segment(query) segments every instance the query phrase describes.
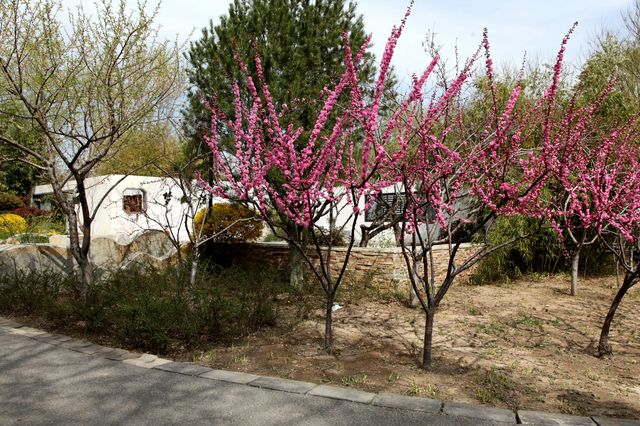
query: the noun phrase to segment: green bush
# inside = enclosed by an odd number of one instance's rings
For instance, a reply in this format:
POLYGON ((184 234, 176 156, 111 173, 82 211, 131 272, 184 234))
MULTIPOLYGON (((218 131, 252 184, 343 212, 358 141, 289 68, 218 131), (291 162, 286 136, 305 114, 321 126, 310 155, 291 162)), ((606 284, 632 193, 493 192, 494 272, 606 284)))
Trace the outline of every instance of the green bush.
POLYGON ((71 278, 44 273, 28 273, 18 272, 0 277, 0 312, 25 314, 54 319, 64 319, 69 323, 81 322, 87 332, 107 334, 125 346, 156 352, 166 352, 174 345, 194 346, 208 341, 227 340, 245 335, 262 327, 276 325, 275 296, 285 291, 287 285, 278 279, 276 273, 264 269, 256 270, 226 269, 202 267, 195 287, 190 290, 188 285, 189 271, 178 267, 169 267, 162 270, 141 267, 108 274, 91 286, 86 299, 81 299, 74 289, 77 283, 71 278))
POLYGON ((498 217, 486 237, 488 244, 495 246, 508 241, 518 236, 533 233, 531 237, 519 240, 512 244, 493 252, 482 260, 471 277, 471 282, 479 284, 490 282, 507 281, 529 272, 547 273, 554 272, 565 265, 561 248, 556 235, 547 225, 539 229, 539 221, 520 216, 498 217))
MULTIPOLYGON (((527 273, 554 273, 570 270, 570 261, 566 256, 574 248, 574 243, 567 238, 564 242, 564 252, 556 234, 547 223, 539 229, 539 221, 518 216, 513 217, 499 217, 487 236, 490 245, 497 245, 518 236, 533 233, 531 237, 517 241, 513 244, 494 252, 482 260, 471 277, 471 283, 481 284, 489 282, 508 282, 527 273)), ((612 258, 606 247, 600 240, 596 240, 593 244, 585 246, 581 249, 579 270, 582 275, 598 275, 612 272, 613 265, 612 258)))
POLYGON ((13 210, 24 206, 23 200, 18 196, 11 193, 4 192, 0 192, 0 212, 13 210))
POLYGON ((25 271, 18 270, 0 277, 0 311, 5 313, 36 314, 49 319, 57 319, 64 318, 70 312, 70 306, 67 302, 68 291, 70 287, 72 278, 65 275, 47 272, 25 271))

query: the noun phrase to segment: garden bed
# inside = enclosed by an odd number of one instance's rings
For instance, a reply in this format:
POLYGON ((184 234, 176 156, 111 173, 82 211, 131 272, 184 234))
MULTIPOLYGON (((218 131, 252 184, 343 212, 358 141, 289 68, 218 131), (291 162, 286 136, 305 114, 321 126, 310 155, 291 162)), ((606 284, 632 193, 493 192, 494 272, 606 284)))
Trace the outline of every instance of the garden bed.
POLYGON ((311 312, 311 317, 289 331, 271 329, 257 333, 234 346, 218 347, 179 357, 184 360, 191 359, 207 366, 314 382, 331 383, 376 392, 390 392, 455 401, 568 413, 640 418, 640 328, 637 323, 640 306, 640 289, 633 289, 620 308, 611 335, 614 357, 598 359, 590 355, 598 337, 600 325, 614 291, 615 277, 590 279, 582 283, 578 297, 568 295, 568 277, 561 275, 541 278, 530 277, 507 285, 454 286, 436 317, 434 343, 434 369, 428 372, 418 368, 424 317, 420 309, 411 309, 396 301, 341 300, 344 307, 334 313, 335 352, 328 356, 321 348, 323 324, 320 310, 311 312))

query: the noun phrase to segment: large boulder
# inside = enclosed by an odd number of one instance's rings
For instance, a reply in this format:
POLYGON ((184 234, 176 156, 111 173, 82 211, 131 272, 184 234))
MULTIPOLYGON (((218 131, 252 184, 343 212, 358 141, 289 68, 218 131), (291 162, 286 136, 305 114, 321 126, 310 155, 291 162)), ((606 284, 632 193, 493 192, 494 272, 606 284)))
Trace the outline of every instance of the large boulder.
MULTIPOLYGON (((92 240, 90 255, 91 260, 98 272, 102 272, 136 266, 145 266, 155 268, 160 268, 167 265, 175 260, 176 250, 167 235, 159 231, 148 231, 140 234, 127 244, 121 244, 109 238, 98 237, 92 240)), ((71 272, 75 263, 69 249, 68 239, 63 236, 59 236, 51 239, 49 244, 0 244, 0 274, 9 273, 17 269, 27 271, 71 272)))
POLYGON ((70 273, 73 269, 74 261, 68 249, 47 244, 4 244, 0 246, 0 274, 8 273, 18 270, 26 272, 31 271, 37 272, 42 271, 66 273, 70 273))

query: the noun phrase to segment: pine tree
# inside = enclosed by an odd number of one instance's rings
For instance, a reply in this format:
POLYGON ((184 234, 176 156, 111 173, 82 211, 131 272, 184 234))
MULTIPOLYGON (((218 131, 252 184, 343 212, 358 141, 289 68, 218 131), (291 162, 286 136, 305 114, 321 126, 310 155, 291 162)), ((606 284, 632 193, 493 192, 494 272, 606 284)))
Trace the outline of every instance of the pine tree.
MULTIPOLYGON (((344 70, 344 53, 343 32, 348 33, 350 44, 356 52, 366 39, 362 15, 356 14, 356 4, 343 0, 235 0, 229 7, 228 15, 221 16, 218 26, 211 20, 208 28, 202 29, 202 37, 191 44, 186 56, 188 61, 187 74, 191 89, 188 93, 188 104, 184 112, 185 132, 189 140, 184 149, 190 157, 209 150, 203 143, 203 136, 209 132, 210 114, 204 104, 214 93, 216 106, 228 117, 233 117, 233 82, 242 79, 238 59, 247 65, 254 82, 258 83, 255 65, 256 54, 260 56, 265 79, 274 100, 279 106, 287 105, 286 114, 282 122, 304 128, 308 133, 317 117, 317 112, 323 105, 323 89, 338 81, 344 70)), ((294 247, 290 245, 290 281, 292 286, 299 287, 303 279, 303 261, 294 247)), ((302 244, 306 244, 307 232, 279 212, 274 212, 280 216, 281 225, 302 244)), ((363 57, 362 80, 373 82, 375 71, 373 54, 368 53, 363 57)), ((275 170, 270 178, 276 185, 281 178, 275 170)))
MULTIPOLYGON (((359 47, 366 39, 362 15, 357 15, 355 3, 346 4, 345 0, 235 0, 229 7, 228 15, 221 16, 217 26, 212 19, 207 28, 203 28, 201 38, 191 44, 186 56, 188 63, 187 73, 191 89, 188 94, 188 104, 184 111, 186 133, 194 143, 200 144, 209 127, 209 113, 201 103, 215 93, 217 106, 226 113, 231 113, 233 81, 241 76, 236 55, 248 66, 256 82, 255 57, 257 50, 262 60, 266 81, 276 102, 289 105, 290 117, 286 120, 307 128, 315 119, 314 106, 321 106, 321 100, 317 98, 322 90, 342 74, 344 53, 341 33, 348 32, 351 45, 359 47), (305 100, 317 99, 317 105, 305 100)), ((365 56, 366 66, 363 71, 366 78, 371 81, 375 71, 372 54, 365 56)))

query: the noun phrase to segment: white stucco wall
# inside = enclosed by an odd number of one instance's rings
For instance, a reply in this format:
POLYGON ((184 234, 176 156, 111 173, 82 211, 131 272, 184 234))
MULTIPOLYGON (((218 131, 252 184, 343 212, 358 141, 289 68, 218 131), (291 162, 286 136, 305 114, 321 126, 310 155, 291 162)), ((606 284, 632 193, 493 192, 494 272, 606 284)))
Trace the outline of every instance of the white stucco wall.
MULTIPOLYGON (((102 205, 98 208, 92 228, 92 238, 108 237, 122 244, 127 244, 144 230, 160 230, 170 233, 182 243, 188 242, 192 223, 192 216, 189 212, 189 206, 183 199, 184 194, 173 179, 147 176, 106 175, 88 178, 86 183, 89 206, 92 212, 103 197, 102 205), (143 190, 145 212, 141 213, 127 213, 124 209, 123 198, 126 190, 143 190), (186 221, 188 229, 185 225, 185 215, 189 215, 186 221), (171 196, 165 199, 164 193, 171 196)), ((328 231, 331 218, 336 228, 344 227, 345 234, 349 235, 354 218, 351 206, 347 204, 346 198, 345 197, 333 211, 333 217, 326 215, 319 220, 319 225, 328 231)), ((370 240, 369 246, 388 248, 396 245, 393 228, 382 232, 370 240)), ((361 225, 367 224, 364 211, 365 201, 364 196, 359 203, 361 214, 356 217, 355 243, 359 245, 361 238, 361 225)), ((41 185, 36 188, 37 194, 51 193, 51 185, 41 185)), ((401 188, 385 188, 384 193, 402 192, 401 188)), ((225 203, 223 199, 214 198, 213 203, 225 203)), ((205 206, 194 206, 196 212, 205 206)), ((69 186, 68 190, 71 192, 75 189, 69 186)), ((265 225, 265 236, 269 230, 265 225)))
MULTIPOLYGON (((188 230, 185 226, 185 216, 189 211, 189 205, 183 201, 183 193, 179 186, 171 179, 167 178, 143 176, 107 175, 87 178, 85 182, 90 211, 96 211, 95 217, 92 227, 92 238, 109 237, 122 244, 127 244, 139 234, 146 230, 161 230, 173 234, 181 243, 188 242, 192 218, 187 218, 188 230), (140 213, 127 213, 124 209, 123 198, 126 190, 141 190, 144 194, 144 211, 140 213), (166 199, 164 195, 170 193, 170 197, 166 199), (103 197, 102 205, 97 207, 103 197)), ((51 185, 42 185, 38 187, 38 195, 51 193, 51 185)), ((74 192, 74 188, 69 187, 70 191, 74 192)), ((79 214, 79 221, 83 216, 79 214)), ((194 206, 199 210, 200 206, 194 206)), ((217 202, 222 200, 213 200, 217 202)))

